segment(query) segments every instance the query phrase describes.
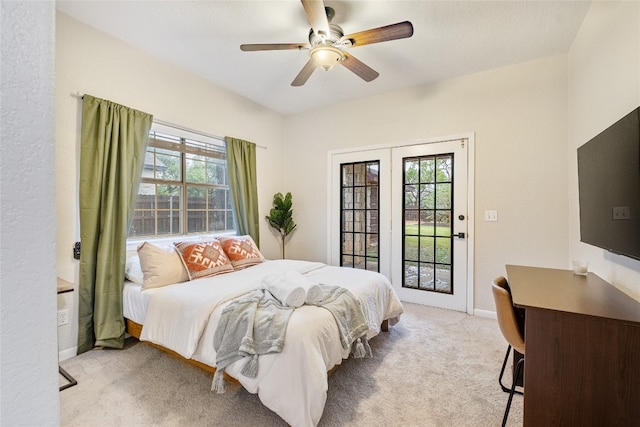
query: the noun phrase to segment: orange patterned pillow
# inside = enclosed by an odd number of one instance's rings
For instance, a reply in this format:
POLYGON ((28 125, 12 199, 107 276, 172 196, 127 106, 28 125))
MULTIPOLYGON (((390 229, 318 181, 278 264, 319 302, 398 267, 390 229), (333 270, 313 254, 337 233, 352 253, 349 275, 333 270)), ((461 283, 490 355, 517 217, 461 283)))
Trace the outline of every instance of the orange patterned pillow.
POLYGON ((244 236, 220 237, 219 239, 225 252, 229 258, 234 269, 241 269, 264 262, 264 258, 251 236, 246 235, 244 236))
POLYGON ((188 272, 190 280, 205 277, 213 276, 219 274, 233 271, 233 267, 229 259, 222 248, 221 243, 217 240, 202 242, 176 242, 174 244, 181 256, 182 261, 188 272))

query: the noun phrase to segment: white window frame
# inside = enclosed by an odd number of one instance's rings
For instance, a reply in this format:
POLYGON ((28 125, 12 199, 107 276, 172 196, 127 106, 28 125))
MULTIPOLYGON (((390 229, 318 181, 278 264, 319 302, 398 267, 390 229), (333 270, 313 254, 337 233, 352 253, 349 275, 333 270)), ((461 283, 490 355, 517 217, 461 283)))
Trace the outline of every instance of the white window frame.
MULTIPOLYGON (((135 250, 139 244, 145 241, 152 241, 155 243, 172 243, 176 241, 196 241, 216 236, 237 234, 235 229, 227 230, 216 232, 202 232, 188 233, 186 229, 187 225, 187 221, 181 219, 183 229, 178 233, 169 235, 165 234, 159 235, 133 236, 128 237, 127 242, 127 251, 135 250)), ((150 131, 150 136, 155 133, 163 135, 169 135, 175 138, 183 139, 198 143, 204 147, 208 146, 215 147, 224 151, 225 143, 223 139, 206 134, 180 127, 154 122, 150 131)), ((183 189, 183 193, 181 211, 181 218, 186 218, 187 212, 187 202, 186 191, 187 185, 192 185, 192 183, 187 183, 184 168, 185 163, 183 159, 182 175, 180 183, 183 189)), ((159 180, 152 178, 142 178, 141 185, 146 180, 148 184, 154 182, 158 184, 159 180)), ((180 152, 182 157, 187 154, 184 150, 176 150, 176 152, 180 152)), ((197 148, 190 150, 192 154, 199 154, 197 148)), ((233 205, 230 209, 233 216, 233 205)), ((226 186, 229 185, 227 176, 226 186)))

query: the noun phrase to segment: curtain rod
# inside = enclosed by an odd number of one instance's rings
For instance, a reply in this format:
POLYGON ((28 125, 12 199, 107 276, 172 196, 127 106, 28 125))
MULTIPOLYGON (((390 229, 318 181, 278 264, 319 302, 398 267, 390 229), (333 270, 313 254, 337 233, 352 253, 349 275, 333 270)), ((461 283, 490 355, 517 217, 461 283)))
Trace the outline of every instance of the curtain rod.
MULTIPOLYGON (((162 120, 154 118, 153 120, 155 123, 176 129, 211 138, 220 140, 224 141, 224 137, 196 130, 181 126, 162 120)), ((78 92, 70 94, 77 98, 82 99, 84 95, 78 92)), ((256 144, 257 148, 265 149, 266 151, 267 147, 265 146, 256 144)))

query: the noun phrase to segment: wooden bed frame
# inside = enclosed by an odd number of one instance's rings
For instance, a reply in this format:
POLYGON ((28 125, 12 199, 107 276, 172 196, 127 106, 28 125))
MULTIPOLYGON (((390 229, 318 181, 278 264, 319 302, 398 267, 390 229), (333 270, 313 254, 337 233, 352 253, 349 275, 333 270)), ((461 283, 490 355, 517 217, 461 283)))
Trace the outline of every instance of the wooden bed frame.
MULTIPOLYGON (((195 360, 193 359, 188 359, 176 352, 165 347, 150 342, 146 342, 149 344, 171 355, 192 365, 211 373, 215 373, 216 368, 195 360)), ((143 326, 129 319, 125 318, 125 331, 130 335, 139 340, 143 326)), ((381 331, 388 332, 389 329, 388 320, 383 320, 381 327, 381 331)), ((225 373, 225 378, 226 378, 235 383, 240 384, 238 380, 225 373)), ((328 372, 329 375, 341 365, 337 365, 328 372)))
MULTIPOLYGON (((171 355, 192 365, 211 373, 215 373, 216 369, 215 368, 193 359, 188 359, 176 352, 167 348, 151 342, 145 342, 171 355)), ((143 326, 129 319, 125 318, 125 331, 132 336, 139 340, 143 326)), ((225 377, 238 384, 240 383, 234 378, 225 373, 225 377)))

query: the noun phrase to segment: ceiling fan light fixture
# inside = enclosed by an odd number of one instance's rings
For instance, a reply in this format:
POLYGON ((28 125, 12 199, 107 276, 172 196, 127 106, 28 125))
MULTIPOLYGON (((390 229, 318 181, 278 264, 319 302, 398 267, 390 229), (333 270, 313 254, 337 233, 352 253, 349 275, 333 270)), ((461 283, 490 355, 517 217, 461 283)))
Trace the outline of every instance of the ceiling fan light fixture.
POLYGON ((345 59, 344 53, 339 49, 335 47, 331 46, 323 45, 314 47, 310 52, 310 55, 315 64, 320 67, 327 71, 334 67, 336 64, 345 59))

